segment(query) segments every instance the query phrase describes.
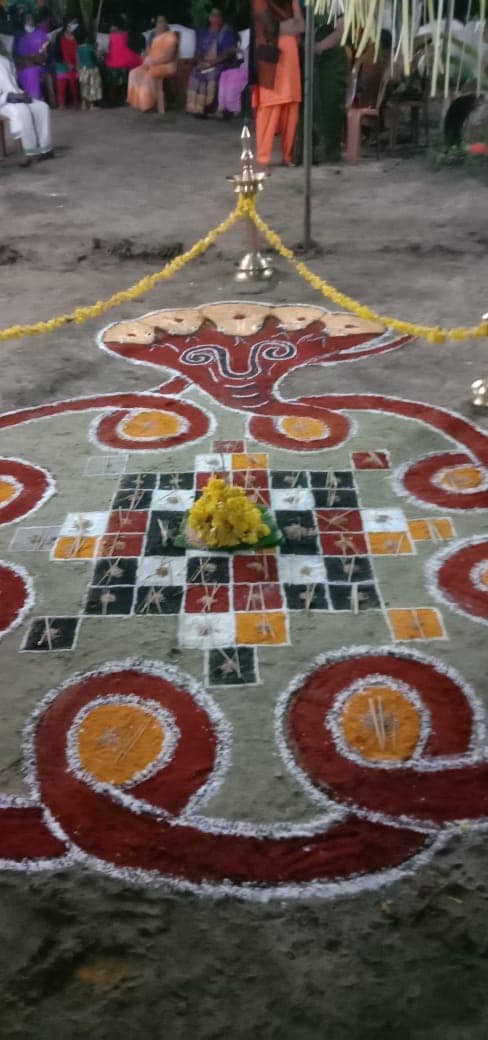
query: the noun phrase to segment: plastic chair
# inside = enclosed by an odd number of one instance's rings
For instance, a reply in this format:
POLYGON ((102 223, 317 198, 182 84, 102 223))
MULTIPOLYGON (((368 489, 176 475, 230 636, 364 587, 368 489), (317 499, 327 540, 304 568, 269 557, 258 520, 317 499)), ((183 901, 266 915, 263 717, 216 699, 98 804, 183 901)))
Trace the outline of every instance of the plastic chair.
POLYGON ((356 162, 360 159, 361 151, 361 133, 362 123, 365 118, 374 119, 376 126, 376 145, 377 157, 380 158, 380 113, 390 75, 389 68, 377 69, 381 77, 377 89, 375 105, 355 106, 355 100, 360 81, 360 77, 357 71, 353 70, 352 81, 354 92, 352 101, 347 110, 347 135, 346 156, 348 161, 356 162))

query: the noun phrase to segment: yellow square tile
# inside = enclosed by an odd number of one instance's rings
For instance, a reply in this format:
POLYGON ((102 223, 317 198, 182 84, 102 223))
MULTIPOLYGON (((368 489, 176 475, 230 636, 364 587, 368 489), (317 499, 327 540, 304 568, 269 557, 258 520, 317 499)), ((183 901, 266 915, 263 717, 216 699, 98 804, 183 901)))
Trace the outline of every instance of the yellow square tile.
POLYGON ((246 613, 237 613, 236 618, 236 641, 238 645, 283 645, 288 643, 287 626, 285 614, 278 612, 250 612, 246 613))
POLYGON ((415 551, 409 536, 406 532, 372 532, 367 535, 369 543, 370 553, 374 555, 402 555, 411 554, 415 551))
POLYGON ((402 641, 444 638, 445 634, 441 616, 435 608, 421 608, 405 609, 389 609, 388 614, 395 639, 402 641))
POLYGON ((90 559, 95 558, 98 539, 96 537, 88 536, 83 538, 69 537, 59 537, 54 545, 53 558, 57 560, 71 560, 90 559))
POLYGON ((232 468, 235 470, 267 469, 269 464, 269 456, 264 453, 240 453, 232 455, 232 468))
POLYGON ((455 537, 455 531, 452 522, 449 518, 435 518, 433 519, 416 519, 408 522, 409 533, 414 541, 439 541, 448 540, 455 537))

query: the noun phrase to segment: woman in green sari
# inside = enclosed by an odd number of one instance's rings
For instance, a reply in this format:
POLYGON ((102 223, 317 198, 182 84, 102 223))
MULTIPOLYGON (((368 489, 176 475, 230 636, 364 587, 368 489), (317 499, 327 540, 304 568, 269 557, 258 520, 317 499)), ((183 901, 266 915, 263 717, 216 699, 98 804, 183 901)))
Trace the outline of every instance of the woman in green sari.
MULTIPOLYGON (((343 19, 339 18, 334 26, 323 19, 316 19, 315 51, 313 91, 313 162, 317 164, 324 162, 338 162, 341 157, 341 146, 344 134, 346 98, 348 75, 348 61, 346 49, 341 43, 344 27, 343 19)), ((295 161, 301 163, 303 156, 303 114, 302 116, 297 137, 295 161)))

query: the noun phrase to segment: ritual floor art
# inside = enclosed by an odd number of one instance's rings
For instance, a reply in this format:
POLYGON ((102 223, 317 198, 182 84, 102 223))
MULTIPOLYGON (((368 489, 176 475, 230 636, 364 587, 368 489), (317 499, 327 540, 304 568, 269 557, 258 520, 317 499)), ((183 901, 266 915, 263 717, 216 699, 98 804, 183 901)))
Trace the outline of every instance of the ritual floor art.
POLYGON ((109 394, 51 404, 0 416, 0 656, 4 681, 0 743, 0 870, 56 871, 76 865, 139 883, 254 899, 328 897, 384 884, 418 869, 457 830, 485 827, 488 809, 483 650, 488 618, 488 438, 460 416, 426 404, 367 394, 331 394, 288 401, 281 396, 280 380, 300 365, 340 363, 402 345, 393 335, 360 320, 310 307, 271 307, 238 303, 156 313, 111 326, 99 336, 100 349, 134 363, 159 367, 162 383, 150 392, 109 394), (182 549, 176 540, 186 513, 214 473, 223 476, 272 513, 284 537, 278 549, 229 553, 182 549), (13 722, 20 698, 25 712, 23 738, 13 722))

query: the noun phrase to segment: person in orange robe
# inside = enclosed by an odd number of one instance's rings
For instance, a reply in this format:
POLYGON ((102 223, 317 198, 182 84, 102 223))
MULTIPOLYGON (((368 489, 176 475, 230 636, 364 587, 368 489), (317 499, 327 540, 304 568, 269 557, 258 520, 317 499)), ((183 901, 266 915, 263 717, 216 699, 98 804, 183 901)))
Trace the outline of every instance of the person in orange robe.
POLYGON ((304 32, 304 20, 298 0, 253 0, 254 40, 254 74, 253 103, 256 119, 257 155, 259 164, 266 166, 270 163, 275 135, 280 135, 283 165, 291 165, 302 97, 298 37, 304 32))
POLYGON ((164 93, 160 91, 161 83, 164 79, 175 75, 177 70, 177 57, 179 42, 177 34, 170 30, 165 17, 159 16, 156 22, 154 38, 143 59, 143 65, 129 72, 127 101, 132 107, 145 112, 157 107, 164 112, 164 93))

